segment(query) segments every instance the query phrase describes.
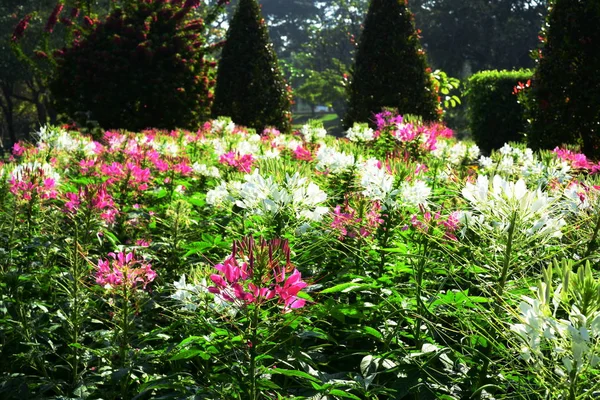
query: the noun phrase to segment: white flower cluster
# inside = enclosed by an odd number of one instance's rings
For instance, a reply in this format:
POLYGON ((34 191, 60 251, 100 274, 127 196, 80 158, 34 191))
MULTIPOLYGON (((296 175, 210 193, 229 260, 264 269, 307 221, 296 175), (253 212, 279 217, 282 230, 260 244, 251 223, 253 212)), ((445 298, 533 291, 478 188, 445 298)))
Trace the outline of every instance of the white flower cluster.
POLYGON ((405 205, 416 207, 420 205, 425 206, 427 205, 427 201, 431 193, 431 188, 428 187, 424 181, 417 180, 413 182, 403 182, 400 188, 401 196, 401 202, 405 205))
POLYGON ((437 141, 436 148, 432 151, 432 155, 439 159, 442 159, 453 165, 460 165, 464 162, 471 162, 477 160, 480 154, 480 150, 478 146, 474 144, 468 146, 461 142, 459 142, 450 147, 447 141, 437 141))
POLYGON ((214 166, 209 167, 205 164, 201 164, 197 162, 195 162, 192 166, 192 168, 196 174, 207 177, 219 178, 220 176, 220 172, 218 168, 214 166))
POLYGON ((40 149, 53 148, 60 151, 61 150, 68 152, 82 151, 88 156, 95 155, 96 144, 87 137, 79 135, 75 136, 64 130, 58 127, 51 127, 45 126, 40 128, 40 130, 37 134, 39 140, 37 146, 40 149))
POLYGON ((304 138, 305 141, 311 143, 315 143, 325 138, 327 134, 327 130, 323 126, 319 126, 316 124, 309 124, 302 125, 300 132, 304 138))
POLYGON ((521 178, 516 182, 510 182, 495 174, 490 186, 488 176, 480 175, 475 184, 467 182, 462 192, 463 197, 470 203, 475 218, 471 218, 471 222, 477 223, 481 227, 495 231, 507 232, 512 220, 516 222, 521 233, 528 235, 533 240, 532 236, 548 238, 560 238, 562 234, 561 229, 566 223, 561 216, 560 203, 539 189, 531 191, 527 189, 525 182, 521 178))
POLYGON ((14 178, 16 181, 20 182, 24 180, 24 178, 28 179, 32 175, 38 174, 44 179, 53 179, 56 186, 60 181, 61 177, 51 165, 46 163, 42 164, 36 161, 17 165, 12 171, 10 175, 9 180, 14 178))
POLYGON ((386 168, 380 164, 382 163, 375 159, 370 159, 359 165, 360 185, 363 189, 362 194, 366 197, 372 200, 380 200, 385 208, 393 207, 393 204, 398 193, 398 189, 394 189, 394 176, 388 172, 386 168))
POLYGON ((335 174, 347 171, 355 165, 355 157, 339 151, 331 147, 327 147, 326 145, 322 145, 318 150, 316 156, 317 164, 316 169, 320 171, 327 171, 330 173, 335 174))
POLYGON ((182 274, 179 281, 175 281, 173 285, 176 291, 169 297, 181 303, 181 309, 186 311, 195 312, 203 301, 210 301, 213 307, 219 310, 225 310, 232 316, 236 314, 237 312, 236 308, 230 303, 225 301, 221 296, 215 296, 209 292, 207 282, 205 278, 198 284, 187 283, 185 274, 182 274))
POLYGON ((236 125, 232 122, 230 118, 225 117, 221 117, 221 118, 211 121, 211 129, 212 133, 219 133, 223 134, 228 135, 234 132, 236 125))
POLYGON ((554 180, 562 183, 571 180, 570 169, 570 165, 566 161, 556 158, 540 161, 531 148, 526 148, 523 150, 506 144, 496 152, 490 157, 481 156, 478 161, 480 166, 484 172, 489 173, 523 176, 529 182, 536 185, 545 185, 554 180))
POLYGON ((216 188, 209 191, 206 197, 207 203, 216 206, 227 206, 233 204, 251 214, 272 216, 287 211, 293 213, 297 219, 304 219, 314 221, 320 221, 324 214, 328 213, 328 208, 322 205, 327 199, 327 194, 312 182, 308 182, 307 177, 301 177, 298 172, 291 176, 287 175, 283 184, 278 184, 272 177, 264 178, 256 168, 253 173, 245 176, 245 182, 221 182, 216 188))
POLYGON ((519 306, 520 312, 519 318, 521 323, 510 325, 511 331, 515 332, 521 343, 520 354, 521 358, 538 366, 543 366, 544 360, 543 349, 549 349, 553 359, 561 363, 554 366, 554 373, 567 379, 573 371, 579 373, 588 366, 594 368, 600 364, 600 313, 596 312, 593 316, 587 317, 581 313, 577 306, 572 306, 568 320, 556 318, 555 314, 561 287, 554 293, 555 312, 551 313, 548 307, 539 300, 523 296, 519 306))
POLYGON ((354 125, 346 131, 346 136, 350 141, 355 142, 366 142, 373 141, 375 138, 373 129, 369 127, 367 123, 354 123, 354 125))

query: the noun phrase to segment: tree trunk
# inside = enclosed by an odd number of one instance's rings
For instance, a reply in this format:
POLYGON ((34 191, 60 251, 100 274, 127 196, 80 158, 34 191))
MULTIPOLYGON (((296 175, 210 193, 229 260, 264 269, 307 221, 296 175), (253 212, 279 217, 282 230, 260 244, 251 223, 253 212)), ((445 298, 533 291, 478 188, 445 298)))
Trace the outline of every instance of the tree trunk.
POLYGON ((5 119, 10 141, 11 141, 10 146, 12 147, 17 141, 16 134, 14 126, 14 106, 12 97, 13 87, 7 84, 3 84, 1 85, 3 101, 0 98, 0 108, 2 108, 3 114, 5 119))

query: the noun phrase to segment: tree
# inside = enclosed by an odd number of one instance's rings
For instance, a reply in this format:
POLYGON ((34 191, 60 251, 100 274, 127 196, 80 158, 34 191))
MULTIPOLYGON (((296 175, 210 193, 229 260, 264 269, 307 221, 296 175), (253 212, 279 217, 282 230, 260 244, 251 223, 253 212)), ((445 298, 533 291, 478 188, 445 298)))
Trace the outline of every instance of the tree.
POLYGON ((256 0, 240 0, 227 33, 226 43, 223 49, 218 67, 213 112, 213 117, 228 116, 236 123, 255 129, 260 132, 267 126, 273 126, 283 131, 289 131, 291 119, 291 95, 280 70, 275 52, 270 42, 266 25, 260 13, 260 9, 256 0))
POLYGON ((415 16, 416 25, 422 32, 422 43, 427 52, 431 65, 438 69, 442 69, 452 76, 466 77, 472 72, 494 69, 510 69, 529 68, 534 66, 529 54, 530 50, 536 46, 538 34, 547 5, 547 0, 472 0, 468 1, 458 0, 411 0, 410 4, 415 16))
POLYGON ((551 148, 564 144, 579 144, 586 155, 593 157, 600 157, 600 77, 600 54, 597 49, 600 44, 600 1, 553 0, 547 19, 548 30, 542 33, 543 47, 540 53, 532 84, 529 103, 532 123, 528 138, 529 145, 535 148, 551 148))
MULTIPOLYGON (((151 0, 142 2, 131 2, 115 9, 102 21, 87 18, 88 31, 57 56, 58 68, 50 86, 58 107, 73 118, 82 122, 87 119, 96 120, 103 128, 118 128, 137 130, 149 127, 172 129, 177 127, 194 129, 210 115, 210 64, 205 58, 208 48, 205 36, 206 21, 195 17, 193 11, 201 2, 191 0, 185 1, 151 0)), ((218 9, 211 9, 206 13, 209 20, 217 13, 218 9)))
POLYGON ((418 34, 414 25, 413 16, 406 4, 406 0, 372 0, 367 15, 356 55, 356 59, 349 89, 349 97, 348 110, 343 122, 345 127, 351 127, 354 122, 366 122, 372 119, 372 115, 385 107, 396 108, 400 114, 412 114, 420 116, 427 121, 438 120, 437 94, 434 89, 425 54, 420 45, 418 34))

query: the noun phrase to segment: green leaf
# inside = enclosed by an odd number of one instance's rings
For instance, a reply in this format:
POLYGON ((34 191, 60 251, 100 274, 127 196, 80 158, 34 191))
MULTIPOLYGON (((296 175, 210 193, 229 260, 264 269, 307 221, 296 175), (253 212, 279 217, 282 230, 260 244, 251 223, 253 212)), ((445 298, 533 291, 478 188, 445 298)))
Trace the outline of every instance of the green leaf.
POLYGON ((296 370, 292 370, 276 368, 270 369, 270 373, 275 374, 280 374, 286 376, 301 378, 317 383, 321 383, 319 379, 305 372, 296 370))
POLYGON ((367 333, 367 334, 377 338, 379 339, 383 339, 383 335, 377 330, 371 327, 367 326, 363 327, 363 332, 367 333))
POLYGON ((339 284, 324 290, 319 293, 324 294, 337 293, 341 292, 346 293, 356 291, 362 289, 369 289, 374 287, 370 284, 359 283, 355 282, 348 282, 346 283, 339 284))
POLYGON ((328 394, 345 398, 353 399, 357 400, 361 400, 360 398, 350 393, 342 391, 343 390, 338 389, 334 389, 330 391, 329 392, 328 394))
POLYGON ((197 349, 186 349, 173 356, 168 360, 172 361, 185 359, 189 359, 199 357, 203 359, 204 360, 208 360, 211 356, 207 353, 201 350, 197 349))

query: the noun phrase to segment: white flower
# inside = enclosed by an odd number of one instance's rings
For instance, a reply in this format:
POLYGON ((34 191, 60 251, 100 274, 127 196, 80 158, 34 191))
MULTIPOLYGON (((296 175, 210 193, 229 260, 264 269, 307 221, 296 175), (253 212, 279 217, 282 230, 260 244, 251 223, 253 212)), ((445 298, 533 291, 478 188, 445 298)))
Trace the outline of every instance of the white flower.
POLYGON ((17 181, 21 182, 22 181, 33 174, 40 173, 44 179, 53 179, 56 186, 60 181, 61 177, 60 176, 51 165, 46 163, 42 164, 37 161, 21 164, 17 165, 11 172, 9 180, 13 178, 17 181))
POLYGON ((477 159, 478 156, 479 158, 480 152, 480 148, 476 145, 474 144, 469 147, 467 151, 467 157, 469 160, 473 160, 477 159))
POLYGON ((230 118, 218 118, 220 119, 213 120, 211 123, 211 129, 213 133, 217 133, 232 134, 235 129, 235 125, 231 120, 230 118))
POLYGON ((494 163, 493 159, 489 157, 481 156, 478 161, 480 166, 484 169, 490 168, 494 163))
POLYGON ((368 198, 372 200, 378 200, 383 201, 386 205, 390 206, 399 190, 393 188, 394 180, 394 176, 388 173, 386 169, 378 166, 379 165, 372 162, 379 163, 377 160, 366 160, 359 169, 360 177, 360 184, 363 189, 362 193, 368 198))
POLYGON ((316 169, 320 171, 327 171, 333 174, 335 174, 346 171, 353 167, 355 164, 355 159, 353 155, 349 155, 345 153, 340 152, 333 148, 322 145, 318 150, 316 156, 317 164, 316 169))
POLYGON ((431 189, 422 181, 418 180, 412 183, 404 182, 401 187, 401 199, 404 204, 416 207, 420 205, 427 205, 427 200, 431 193, 431 189))
POLYGON ((372 128, 369 128, 368 124, 360 123, 354 123, 354 125, 346 131, 346 136, 350 141, 357 142, 368 142, 374 140, 374 132, 372 128))
POLYGON ((327 130, 323 128, 323 125, 319 126, 316 124, 306 124, 301 127, 300 132, 303 136, 306 142, 314 143, 325 138, 327 134, 327 130))
POLYGON ((231 201, 230 194, 227 188, 226 182, 221 182, 218 186, 213 189, 209 190, 206 195, 206 200, 207 204, 215 206, 221 206, 231 201))
POLYGON ((197 162, 196 162, 192 165, 192 169, 198 174, 202 176, 218 178, 220 177, 220 172, 217 168, 213 166, 209 168, 205 164, 201 164, 197 162))
POLYGON ((182 274, 179 281, 174 282, 173 284, 176 290, 170 297, 171 298, 177 300, 182 303, 182 309, 194 312, 198 307, 198 296, 203 292, 209 293, 206 289, 206 280, 203 280, 200 285, 194 285, 186 283, 186 279, 185 274, 182 274))
POLYGON ((487 201, 489 189, 489 180, 487 176, 483 175, 479 175, 477 179, 475 186, 469 182, 466 183, 465 188, 463 188, 462 193, 463 197, 472 203, 476 204, 488 202, 487 201))

